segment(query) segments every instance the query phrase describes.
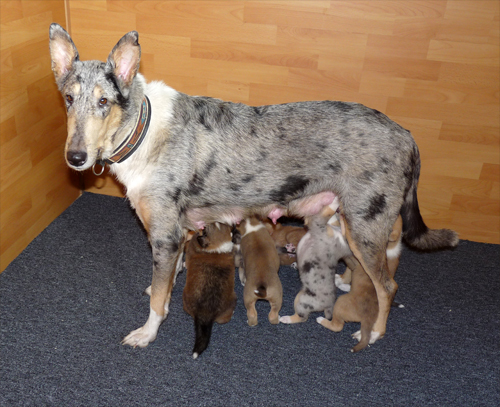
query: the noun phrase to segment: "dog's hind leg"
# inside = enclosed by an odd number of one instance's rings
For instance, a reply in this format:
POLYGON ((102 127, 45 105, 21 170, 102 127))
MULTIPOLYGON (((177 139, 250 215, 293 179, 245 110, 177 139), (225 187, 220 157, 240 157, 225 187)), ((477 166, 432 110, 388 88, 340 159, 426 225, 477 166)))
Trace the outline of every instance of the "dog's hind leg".
POLYGON ((345 230, 345 234, 352 252, 373 282, 376 291, 379 307, 378 316, 373 328, 373 334, 377 339, 384 336, 386 329, 386 325, 392 302, 396 293, 398 286, 388 270, 386 251, 387 244, 393 223, 391 222, 387 228, 387 233, 377 230, 381 225, 380 223, 371 225, 361 224, 364 228, 364 236, 354 235, 351 232, 360 228, 353 224, 346 225, 345 230), (387 236, 385 241, 381 240, 385 236, 387 236))

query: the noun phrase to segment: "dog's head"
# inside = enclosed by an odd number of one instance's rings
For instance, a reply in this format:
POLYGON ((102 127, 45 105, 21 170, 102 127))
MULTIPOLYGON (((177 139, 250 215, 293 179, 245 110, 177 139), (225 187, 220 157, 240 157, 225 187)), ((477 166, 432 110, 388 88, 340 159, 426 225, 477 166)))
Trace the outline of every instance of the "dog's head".
POLYGON ((139 68, 141 50, 138 41, 138 32, 132 31, 123 36, 110 53, 106 63, 99 61, 80 61, 78 52, 70 36, 60 25, 54 23, 50 25, 49 38, 52 67, 58 87, 66 103, 68 122, 68 134, 65 150, 65 158, 70 167, 77 170, 84 170, 90 168, 98 158, 110 156, 114 148, 114 135, 127 117, 126 109, 129 104, 131 89, 139 68))
POLYGON ((223 253, 232 252, 233 248, 232 235, 232 229, 230 226, 216 222, 208 225, 198 235, 196 239, 203 251, 214 253, 223 253))

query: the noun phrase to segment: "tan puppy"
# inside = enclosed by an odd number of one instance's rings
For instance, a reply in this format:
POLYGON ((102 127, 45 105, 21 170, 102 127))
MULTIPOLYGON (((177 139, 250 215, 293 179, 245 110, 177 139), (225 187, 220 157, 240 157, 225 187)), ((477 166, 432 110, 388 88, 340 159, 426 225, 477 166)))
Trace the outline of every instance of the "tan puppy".
MULTIPOLYGON (((329 329, 336 332, 340 332, 343 328, 345 322, 361 322, 361 330, 352 335, 360 342, 350 350, 356 352, 362 350, 370 343, 374 343, 379 337, 372 330, 378 315, 379 309, 377 297, 375 288, 370 278, 359 263, 354 256, 350 256, 345 259, 349 267, 346 271, 351 283, 351 288, 350 292, 339 297, 335 304, 331 321, 321 317, 317 317, 317 322, 329 329)), ((400 215, 393 226, 386 252, 389 272, 393 278, 399 263, 401 248, 402 219, 400 215)), ((342 234, 350 234, 349 228, 345 224, 343 218, 341 217, 342 234)))
POLYGON ((267 219, 264 223, 267 229, 275 243, 279 256, 281 265, 292 265, 296 260, 296 249, 300 240, 307 232, 306 228, 304 227, 288 225, 284 225, 280 223, 274 223, 267 219))
POLYGON ((256 300, 263 299, 269 301, 271 308, 268 318, 271 324, 279 324, 279 314, 282 304, 282 286, 278 274, 280 262, 275 246, 274 242, 263 223, 253 216, 244 220, 237 228, 241 235, 240 249, 242 259, 239 266, 240 277, 241 281, 244 286, 244 301, 247 311, 248 323, 251 327, 257 325, 258 321, 257 312, 255 306, 256 300))
POLYGON ((189 242, 186 249, 186 266, 187 270, 186 283, 183 293, 183 302, 184 310, 194 318, 195 331, 196 337, 193 352, 193 358, 197 358, 207 347, 210 340, 213 323, 223 324, 229 322, 232 317, 236 304, 237 297, 234 288, 234 274, 235 270, 231 227, 224 224, 215 223, 207 225, 203 231, 196 234, 189 242))

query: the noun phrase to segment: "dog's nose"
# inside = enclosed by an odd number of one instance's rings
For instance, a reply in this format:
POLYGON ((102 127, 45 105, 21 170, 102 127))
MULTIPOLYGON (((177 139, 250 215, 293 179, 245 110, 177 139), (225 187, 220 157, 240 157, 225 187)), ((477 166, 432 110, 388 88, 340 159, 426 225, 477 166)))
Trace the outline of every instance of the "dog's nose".
POLYGON ((67 154, 67 159, 70 164, 75 167, 79 167, 83 165, 84 165, 87 160, 87 154, 86 152, 78 151, 68 151, 67 154))

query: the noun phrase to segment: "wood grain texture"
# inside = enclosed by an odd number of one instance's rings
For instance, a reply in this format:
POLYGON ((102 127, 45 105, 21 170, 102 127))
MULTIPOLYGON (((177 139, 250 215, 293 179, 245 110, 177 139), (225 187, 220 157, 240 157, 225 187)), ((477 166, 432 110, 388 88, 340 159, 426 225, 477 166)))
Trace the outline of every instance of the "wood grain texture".
MULTIPOLYGON (((93 0, 39 1, 13 0, 1 2, 1 176, 1 266, 2 270, 45 226, 78 196, 78 181, 65 167, 62 157, 65 134, 64 106, 53 82, 48 51, 48 25, 54 21, 68 27, 83 59, 106 59, 111 49, 125 32, 139 30, 142 49, 141 72, 150 80, 161 80, 180 91, 195 95, 207 95, 253 105, 327 99, 360 102, 385 113, 412 132, 420 148, 422 159, 419 199, 422 214, 430 227, 447 227, 459 231, 460 238, 500 244, 500 85, 499 62, 500 34, 499 1, 479 0, 251 1, 175 1, 93 0)), ((98 178, 87 172, 84 178, 87 191, 123 196, 123 190, 110 175, 98 178)))
MULTIPOLYGON (((185 93, 212 96, 253 105, 327 99, 360 102, 385 113, 412 132, 421 150, 422 162, 419 197, 422 214, 430 227, 448 227, 458 231, 461 238, 500 244, 500 145, 499 2, 468 0, 262 1, 102 1, 69 1, 73 35, 82 57, 105 59, 112 47, 126 31, 139 30, 143 54, 141 71, 149 80, 158 79, 185 93)), ((123 192, 110 176, 97 180, 92 174, 85 174, 86 190, 121 196, 123 192)))
POLYGON ((80 182, 68 171, 63 158, 63 149, 66 133, 65 110, 51 71, 48 43, 48 28, 52 21, 65 21, 65 9, 63 1, 18 1, 0 1, 1 72, 0 101, 1 114, 0 119, 0 222, 1 226, 0 241, 0 270, 2 270, 53 220, 80 195, 80 182))

